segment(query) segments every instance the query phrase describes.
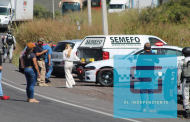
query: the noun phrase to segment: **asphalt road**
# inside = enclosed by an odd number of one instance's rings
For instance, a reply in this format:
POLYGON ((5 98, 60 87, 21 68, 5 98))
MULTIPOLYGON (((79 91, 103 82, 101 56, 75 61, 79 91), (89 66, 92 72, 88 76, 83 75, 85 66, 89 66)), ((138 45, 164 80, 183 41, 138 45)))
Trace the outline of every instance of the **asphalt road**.
MULTIPOLYGON (((60 84, 59 88, 53 86, 47 87, 41 87, 35 86, 35 98, 41 102, 39 103, 30 103, 26 102, 27 98, 25 92, 26 84, 26 80, 24 74, 18 72, 18 68, 12 64, 8 63, 3 63, 2 81, 4 94, 9 96, 12 98, 9 100, 0 100, 0 107, 1 105, 0 114, 0 122, 40 122, 90 122, 88 121, 95 122, 123 122, 123 121, 128 122, 132 122, 130 121, 137 122, 172 122, 187 121, 179 118, 173 119, 127 119, 129 118, 123 119, 119 119, 113 118, 113 102, 110 102, 87 96, 70 92, 61 85, 60 84)), ((0 42, 0 48, 2 45, 0 42)), ((73 89, 68 89, 71 90, 73 89)))
MULTIPOLYGON (((3 90, 5 95, 9 95, 11 97, 10 100, 1 100, 0 103, 1 108, 0 111, 0 122, 38 122, 73 122, 95 122, 99 121, 112 122, 118 121, 119 122, 125 121, 127 120, 117 119, 112 118, 112 114, 99 111, 79 105, 72 103, 67 100, 64 101, 63 98, 76 97, 68 94, 67 95, 61 96, 62 95, 66 93, 61 93, 60 92, 59 90, 55 91, 54 87, 52 91, 51 87, 46 88, 38 87, 35 88, 35 98, 41 102, 39 103, 30 103, 26 102, 27 97, 26 96, 25 92, 26 82, 24 75, 18 72, 18 68, 13 65, 14 64, 7 63, 3 63, 3 71, 2 80, 3 90)), ((4 33, 0 33, 0 35, 7 35, 4 33)), ((2 45, 0 42, 0 47, 2 47, 2 45)))

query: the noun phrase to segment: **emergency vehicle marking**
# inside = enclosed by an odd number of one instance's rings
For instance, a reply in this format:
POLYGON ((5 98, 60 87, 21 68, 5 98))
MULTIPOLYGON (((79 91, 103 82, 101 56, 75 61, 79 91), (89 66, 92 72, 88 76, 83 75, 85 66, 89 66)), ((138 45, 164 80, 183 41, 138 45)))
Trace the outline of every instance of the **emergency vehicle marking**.
POLYGON ((90 47, 88 46, 92 47, 95 46, 95 47, 99 46, 98 47, 104 46, 103 45, 105 38, 86 38, 81 45, 83 47, 90 47))
POLYGON ((112 46, 141 46, 140 38, 138 37, 110 37, 111 42, 112 46))

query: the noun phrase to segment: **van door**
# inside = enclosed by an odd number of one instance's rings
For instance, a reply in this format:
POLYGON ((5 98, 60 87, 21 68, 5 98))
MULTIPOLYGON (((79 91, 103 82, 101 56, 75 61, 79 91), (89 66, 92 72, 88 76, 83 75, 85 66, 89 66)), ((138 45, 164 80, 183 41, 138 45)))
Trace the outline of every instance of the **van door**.
POLYGON ((78 53, 77 53, 79 58, 83 61, 85 61, 87 63, 94 61, 102 60, 103 59, 103 55, 102 48, 105 41, 105 37, 88 37, 86 38, 85 38, 81 44, 78 49, 78 53))

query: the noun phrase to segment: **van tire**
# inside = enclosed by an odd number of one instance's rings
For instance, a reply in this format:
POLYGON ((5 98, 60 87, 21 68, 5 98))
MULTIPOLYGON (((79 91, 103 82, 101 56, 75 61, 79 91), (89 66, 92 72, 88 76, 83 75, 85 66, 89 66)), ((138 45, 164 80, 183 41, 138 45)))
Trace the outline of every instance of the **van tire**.
POLYGON ((101 86, 106 87, 112 87, 113 85, 113 70, 102 70, 100 71, 99 71, 97 79, 98 80, 98 84, 99 82, 101 86))

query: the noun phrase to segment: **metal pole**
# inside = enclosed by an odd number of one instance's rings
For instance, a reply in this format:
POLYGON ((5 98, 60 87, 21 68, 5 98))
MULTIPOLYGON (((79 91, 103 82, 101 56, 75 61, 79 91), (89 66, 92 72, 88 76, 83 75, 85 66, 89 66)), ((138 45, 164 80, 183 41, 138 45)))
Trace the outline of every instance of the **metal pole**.
POLYGON ((90 26, 92 25, 91 12, 91 0, 86 1, 88 2, 88 22, 90 26))
POLYGON ((54 8, 54 0, 52 0, 53 4, 53 19, 55 19, 55 15, 54 8))
POLYGON ((140 15, 140 0, 138 0, 138 9, 140 15))
POLYGON ((103 33, 104 35, 108 35, 108 24, 107 15, 106 4, 106 0, 101 0, 102 2, 102 19, 103 29, 103 33))

